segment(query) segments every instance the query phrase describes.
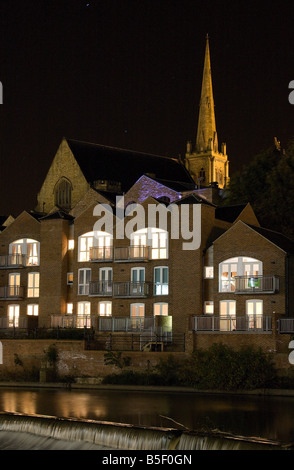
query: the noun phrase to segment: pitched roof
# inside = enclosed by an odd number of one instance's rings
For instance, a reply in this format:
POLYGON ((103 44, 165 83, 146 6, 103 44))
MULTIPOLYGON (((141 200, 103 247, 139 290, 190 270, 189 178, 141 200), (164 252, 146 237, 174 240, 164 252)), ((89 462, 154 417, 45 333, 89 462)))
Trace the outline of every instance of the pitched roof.
POLYGON ((280 248, 285 252, 289 254, 294 254, 294 243, 293 241, 282 234, 262 227, 259 227, 248 224, 245 225, 247 225, 261 235, 280 248))
POLYGON ((176 159, 167 157, 149 154, 90 143, 67 139, 68 144, 87 181, 91 183, 97 180, 107 180, 120 182, 122 191, 125 192, 144 174, 149 174, 166 182, 181 183, 187 187, 193 189, 195 184, 191 176, 183 164, 176 159))
POLYGON ((233 223, 245 208, 247 206, 247 202, 246 204, 242 204, 230 206, 220 206, 216 208, 215 215, 216 218, 224 221, 233 223))
POLYGON ((40 217, 41 220, 48 220, 57 219, 72 220, 75 218, 63 210, 57 210, 53 212, 52 212, 45 216, 40 217))
POLYGON ((215 207, 215 205, 209 201, 207 199, 196 193, 191 193, 189 194, 184 196, 179 200, 175 201, 174 203, 178 205, 187 204, 205 204, 210 206, 215 207))

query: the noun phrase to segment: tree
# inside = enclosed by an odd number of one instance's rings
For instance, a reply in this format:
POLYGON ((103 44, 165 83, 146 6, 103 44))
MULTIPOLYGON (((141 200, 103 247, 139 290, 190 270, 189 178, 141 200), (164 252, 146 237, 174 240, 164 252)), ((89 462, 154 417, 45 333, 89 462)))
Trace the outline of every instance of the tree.
POLYGON ((250 202, 261 225, 266 228, 277 231, 282 233, 290 238, 294 239, 294 140, 289 142, 285 151, 282 151, 276 148, 269 148, 253 158, 251 162, 240 171, 232 176, 229 188, 226 192, 224 203, 226 205, 238 204, 250 202))

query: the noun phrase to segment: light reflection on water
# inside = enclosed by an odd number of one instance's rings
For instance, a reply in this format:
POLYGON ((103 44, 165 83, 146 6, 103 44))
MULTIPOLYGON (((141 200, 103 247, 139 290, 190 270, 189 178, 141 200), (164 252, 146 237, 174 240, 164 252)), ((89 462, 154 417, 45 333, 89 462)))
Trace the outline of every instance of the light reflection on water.
POLYGON ((38 414, 99 420, 151 426, 176 427, 175 422, 180 423, 188 429, 211 428, 246 436, 254 436, 287 442, 294 441, 294 398, 274 397, 269 397, 203 395, 189 393, 98 390, 92 390, 32 389, 0 388, 0 411, 13 412, 28 414, 38 414))

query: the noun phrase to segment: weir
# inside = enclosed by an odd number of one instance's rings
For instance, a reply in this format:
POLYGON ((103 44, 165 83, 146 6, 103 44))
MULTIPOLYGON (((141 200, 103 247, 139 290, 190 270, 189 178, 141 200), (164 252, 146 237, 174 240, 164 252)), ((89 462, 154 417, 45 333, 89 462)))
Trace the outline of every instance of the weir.
POLYGON ((63 418, 41 415, 27 415, 19 413, 9 413, 1 412, 0 417, 0 450, 11 448, 16 449, 37 449, 41 450, 60 449, 77 449, 84 450, 88 449, 131 450, 218 450, 280 450, 293 449, 292 444, 282 443, 254 437, 235 436, 217 431, 184 431, 172 428, 162 428, 138 426, 126 424, 80 419, 63 418))

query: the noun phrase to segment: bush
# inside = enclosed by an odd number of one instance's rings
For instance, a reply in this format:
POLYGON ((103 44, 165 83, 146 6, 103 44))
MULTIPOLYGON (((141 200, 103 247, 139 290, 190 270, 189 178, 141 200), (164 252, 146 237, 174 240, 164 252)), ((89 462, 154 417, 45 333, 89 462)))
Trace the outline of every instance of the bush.
POLYGON ((131 359, 129 356, 123 357, 121 352, 113 352, 111 351, 104 354, 104 363, 107 365, 113 365, 121 369, 130 365, 131 363, 131 359))
POLYGON ((277 374, 273 364, 272 357, 263 352, 260 348, 255 348, 248 346, 244 347, 237 351, 224 344, 215 344, 206 350, 197 350, 192 354, 191 381, 195 387, 205 389, 231 390, 265 388, 275 385, 277 378, 277 374))
MULTIPOLYGON (((138 373, 131 370, 123 371, 119 374, 111 374, 104 378, 104 383, 119 384, 146 385, 188 386, 203 390, 205 389, 231 391, 236 390, 248 390, 250 389, 276 387, 278 383, 277 373, 271 356, 263 352, 260 348, 248 347, 244 347, 237 351, 228 346, 221 343, 222 344, 214 344, 208 349, 200 349, 195 351, 188 360, 179 359, 174 355, 170 355, 165 359, 160 359, 158 365, 151 371, 142 372, 138 373)), ((121 356, 111 356, 108 363, 115 363, 114 359, 118 361, 117 366, 121 365, 121 356)))

